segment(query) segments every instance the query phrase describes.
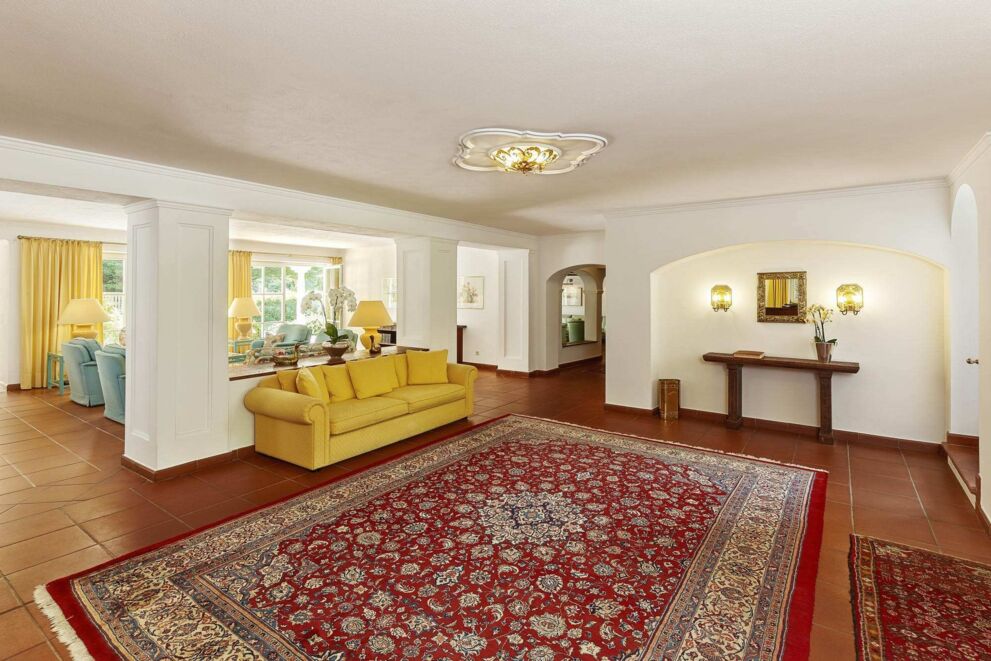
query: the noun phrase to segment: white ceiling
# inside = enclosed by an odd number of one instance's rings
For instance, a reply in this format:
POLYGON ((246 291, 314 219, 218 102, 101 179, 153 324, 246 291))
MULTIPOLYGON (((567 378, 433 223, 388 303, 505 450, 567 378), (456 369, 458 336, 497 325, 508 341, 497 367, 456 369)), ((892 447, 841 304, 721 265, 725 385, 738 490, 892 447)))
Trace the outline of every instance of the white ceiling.
POLYGON ((576 2, 430 0, 426 2, 355 0, 286 3, 275 0, 174 0, 167 2, 5 0, 0 6, 0 133, 533 233, 601 228, 601 209, 636 207, 944 176, 991 125, 991 3, 986 0, 752 0, 702 3, 695 0, 576 2), (484 126, 597 133, 608 137, 611 146, 575 173, 547 178, 466 172, 450 164, 459 134, 484 126))

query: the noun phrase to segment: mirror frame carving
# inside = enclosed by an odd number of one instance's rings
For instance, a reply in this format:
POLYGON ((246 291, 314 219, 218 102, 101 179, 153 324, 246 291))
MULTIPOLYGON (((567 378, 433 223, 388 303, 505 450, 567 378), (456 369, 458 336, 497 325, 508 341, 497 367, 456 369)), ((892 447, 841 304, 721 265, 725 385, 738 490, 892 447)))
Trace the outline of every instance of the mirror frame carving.
POLYGON ((807 307, 807 285, 806 278, 807 272, 800 271, 792 272, 762 272, 757 274, 757 310, 759 322, 782 323, 805 323, 805 318, 807 307), (794 315, 766 315, 766 290, 765 281, 776 279, 798 279, 798 313, 794 315))

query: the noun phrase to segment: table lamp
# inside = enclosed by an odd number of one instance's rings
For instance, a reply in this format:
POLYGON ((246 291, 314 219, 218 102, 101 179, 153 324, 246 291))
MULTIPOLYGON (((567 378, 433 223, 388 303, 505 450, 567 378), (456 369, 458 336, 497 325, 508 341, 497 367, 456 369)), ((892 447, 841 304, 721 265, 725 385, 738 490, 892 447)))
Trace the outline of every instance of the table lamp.
POLYGON ((58 321, 59 325, 73 325, 72 338, 78 338, 95 339, 99 333, 93 325, 111 320, 110 316, 96 298, 79 298, 70 300, 58 321))
POLYGON ((381 350, 380 343, 380 336, 377 331, 379 327, 393 324, 393 322, 382 300, 366 300, 358 303, 357 307, 350 320, 348 325, 352 327, 362 327, 365 332, 360 338, 362 345, 371 353, 375 353, 381 350))
POLYGON ((260 316, 261 312, 251 297, 239 297, 234 298, 228 310, 228 317, 237 319, 234 326, 239 335, 237 340, 247 340, 252 327, 251 318, 256 316, 260 316))

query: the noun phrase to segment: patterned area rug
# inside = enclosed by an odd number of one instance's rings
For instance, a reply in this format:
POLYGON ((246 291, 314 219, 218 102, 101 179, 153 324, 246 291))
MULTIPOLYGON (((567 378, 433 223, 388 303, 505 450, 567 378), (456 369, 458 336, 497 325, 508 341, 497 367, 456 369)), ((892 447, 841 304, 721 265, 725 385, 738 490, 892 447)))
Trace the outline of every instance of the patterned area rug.
POLYGON ((851 539, 850 559, 855 631, 857 638, 858 658, 872 661, 910 659, 991 659, 991 567, 921 549, 876 539, 853 535, 851 539))
POLYGON ((39 588, 36 599, 76 656, 101 658, 432 659, 760 659, 807 658, 827 473, 512 415, 344 477, 287 500, 39 588))

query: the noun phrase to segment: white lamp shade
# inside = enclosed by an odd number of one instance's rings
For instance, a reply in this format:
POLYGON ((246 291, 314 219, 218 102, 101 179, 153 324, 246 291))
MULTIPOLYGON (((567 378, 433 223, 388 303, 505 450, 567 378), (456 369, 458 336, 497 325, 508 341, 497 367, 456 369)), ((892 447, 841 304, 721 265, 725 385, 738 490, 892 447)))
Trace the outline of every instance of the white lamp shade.
POLYGON ((383 326, 391 325, 393 321, 388 312, 384 304, 381 300, 367 300, 359 302, 357 307, 350 320, 348 325, 352 327, 371 328, 377 328, 383 326))
POLYGON ((72 299, 63 311, 58 323, 62 325, 66 325, 79 324, 79 325, 100 323, 111 320, 110 315, 106 312, 98 300, 94 298, 81 298, 79 299, 72 299))
POLYGON ((237 297, 232 302, 228 310, 228 317, 233 318, 248 318, 262 315, 252 297, 237 297))

